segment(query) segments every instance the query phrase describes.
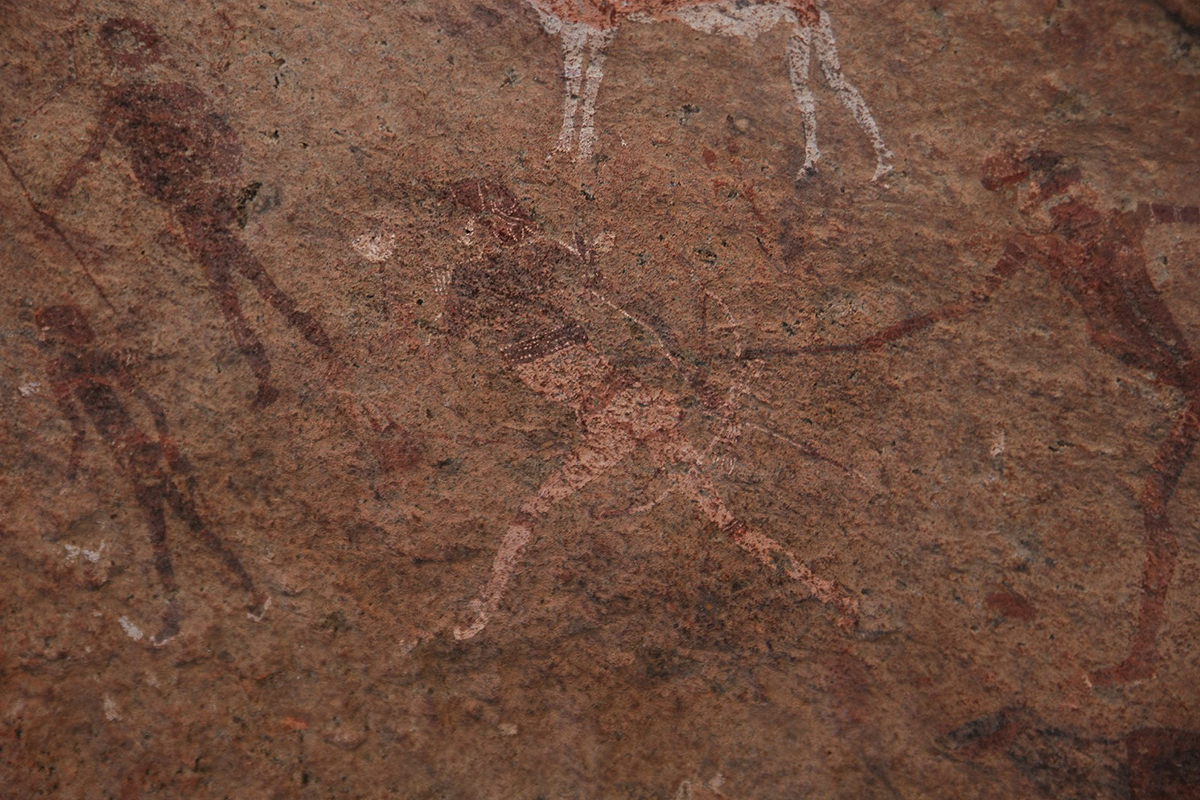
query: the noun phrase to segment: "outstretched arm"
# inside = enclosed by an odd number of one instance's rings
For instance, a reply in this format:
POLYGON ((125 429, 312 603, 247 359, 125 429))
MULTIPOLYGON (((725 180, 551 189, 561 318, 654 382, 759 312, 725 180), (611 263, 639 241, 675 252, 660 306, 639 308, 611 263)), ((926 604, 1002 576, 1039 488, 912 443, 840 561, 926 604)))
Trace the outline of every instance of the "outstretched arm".
POLYGON ((1153 224, 1181 223, 1186 224, 1200 224, 1200 207, 1195 205, 1189 206, 1176 206, 1164 204, 1157 204, 1139 203, 1139 213, 1147 215, 1153 224))
POLYGON ((806 355, 874 350, 899 339, 924 330, 943 320, 959 318, 983 308, 1005 281, 1017 272, 1042 250, 1038 241, 1032 237, 1020 235, 1009 240, 1003 253, 990 273, 970 294, 968 298, 947 304, 924 313, 888 325, 865 337, 850 343, 819 345, 796 348, 746 348, 741 358, 750 359, 784 355, 806 355))
POLYGON ((116 120, 115 109, 110 101, 98 118, 96 126, 93 130, 87 150, 67 171, 56 187, 54 193, 55 197, 60 199, 66 197, 80 178, 86 174, 94 162, 98 161, 114 129, 116 120))

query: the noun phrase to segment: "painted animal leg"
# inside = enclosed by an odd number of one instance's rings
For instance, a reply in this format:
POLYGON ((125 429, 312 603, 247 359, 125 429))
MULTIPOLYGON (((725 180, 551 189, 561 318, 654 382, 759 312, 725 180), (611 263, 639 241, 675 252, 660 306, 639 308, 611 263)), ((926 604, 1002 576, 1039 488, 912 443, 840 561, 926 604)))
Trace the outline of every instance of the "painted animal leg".
POLYGON ((583 88, 579 138, 579 146, 577 160, 582 162, 590 158, 595 137, 594 122, 596 100, 603 77, 603 68, 606 57, 606 49, 615 37, 616 28, 607 30, 592 32, 588 39, 588 61, 583 88))
POLYGON ((1200 398, 1191 402, 1173 427, 1168 438, 1159 451, 1139 502, 1143 512, 1146 555, 1142 578, 1140 612, 1129 654, 1121 664, 1099 670, 1089 677, 1093 685, 1124 683, 1153 677, 1157 656, 1156 639, 1163 617, 1165 598, 1174 573, 1178 547, 1176 535, 1167 515, 1167 506, 1183 469, 1187 463, 1200 436, 1200 398))
POLYGON ((823 74, 830 85, 870 139, 874 148, 877 159, 877 167, 872 180, 877 180, 890 172, 892 168, 887 162, 893 155, 884 143, 877 124, 860 92, 843 76, 838 56, 836 42, 827 11, 819 10, 819 21, 814 43, 823 74))
POLYGON ((562 24, 558 31, 561 39, 563 51, 563 73, 565 84, 565 91, 562 114, 562 125, 555 148, 555 152, 566 152, 571 150, 575 143, 575 123, 582 83, 584 53, 588 38, 589 28, 581 24, 562 24))
POLYGON ((812 32, 810 27, 804 27, 789 39, 786 54, 786 58, 790 81, 802 118, 805 140, 805 161, 799 177, 811 176, 816 173, 815 164, 822 157, 817 142, 815 104, 810 81, 810 58, 812 46, 812 32))
POLYGON ((564 464, 541 485, 536 494, 527 500, 507 529, 493 563, 491 576, 480 598, 472 603, 475 620, 465 628, 456 627, 453 633, 457 640, 470 639, 482 631, 502 600, 507 584, 518 564, 523 550, 531 538, 533 525, 560 501, 576 493, 590 482, 605 473, 631 452, 638 440, 620 425, 620 420, 602 412, 596 419, 589 420, 589 433, 584 442, 567 457, 564 464))
POLYGON ((678 485, 695 503, 705 517, 713 523, 739 547, 753 556, 768 569, 779 570, 801 585, 810 595, 840 611, 839 626, 851 628, 857 624, 858 604, 834 581, 819 577, 806 566, 798 562, 794 555, 768 536, 752 529, 732 514, 709 479, 703 473, 701 456, 677 430, 672 430, 667 437, 652 443, 663 459, 686 466, 688 471, 679 477, 678 485))

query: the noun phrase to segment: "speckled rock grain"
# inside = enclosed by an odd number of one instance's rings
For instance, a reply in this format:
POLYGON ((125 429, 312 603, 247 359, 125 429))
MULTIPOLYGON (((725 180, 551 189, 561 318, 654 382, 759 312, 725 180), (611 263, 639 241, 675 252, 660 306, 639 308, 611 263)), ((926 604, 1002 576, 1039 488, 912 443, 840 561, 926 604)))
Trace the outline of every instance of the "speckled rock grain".
POLYGON ((678 23, 624 25, 607 50, 590 158, 554 152, 562 116, 562 48, 525 2, 0 3, 0 354, 0 782, 14 798, 372 798, 1200 798, 1200 471, 1189 459, 1200 393, 1200 225, 1190 224, 1200 196, 1200 54, 1191 0, 827 1, 844 76, 859 89, 894 157, 880 181, 871 140, 812 65, 822 159, 806 178, 804 129, 788 78, 784 26, 751 40, 710 36, 678 23), (485 625, 469 637, 508 531, 530 528, 485 625), (530 372, 559 353, 558 372, 530 372), (755 552, 751 531, 778 546, 755 552))

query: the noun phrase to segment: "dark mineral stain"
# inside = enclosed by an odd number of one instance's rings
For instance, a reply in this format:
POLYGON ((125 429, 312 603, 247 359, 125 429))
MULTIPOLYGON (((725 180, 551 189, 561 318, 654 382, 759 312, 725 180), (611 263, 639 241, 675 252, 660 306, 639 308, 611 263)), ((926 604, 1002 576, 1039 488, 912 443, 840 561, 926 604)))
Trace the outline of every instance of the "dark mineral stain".
POLYGON ((1008 590, 1003 590, 989 594, 985 599, 984 603, 987 608, 997 612, 1007 618, 1019 619, 1027 622, 1035 619, 1037 615, 1036 608, 1024 597, 1008 590))

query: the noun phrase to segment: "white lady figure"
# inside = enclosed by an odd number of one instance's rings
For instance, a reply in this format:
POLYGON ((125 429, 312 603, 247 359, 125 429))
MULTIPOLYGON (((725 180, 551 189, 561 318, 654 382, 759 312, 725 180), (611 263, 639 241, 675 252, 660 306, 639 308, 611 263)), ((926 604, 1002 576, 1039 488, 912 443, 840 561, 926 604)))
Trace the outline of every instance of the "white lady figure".
POLYGON ((491 180, 469 179, 455 183, 451 193, 457 205, 478 215, 485 249, 480 259, 455 269, 447 318, 449 328, 472 332, 481 341, 490 341, 500 359, 534 393, 572 408, 584 432, 575 448, 522 504, 505 529, 480 597, 471 603, 471 620, 453 631, 456 640, 471 639, 483 631, 499 607, 540 522, 555 507, 616 468, 637 450, 645 448, 656 465, 673 476, 673 489, 691 501, 703 517, 734 544, 766 567, 788 578, 799 593, 816 598, 837 611, 840 626, 852 628, 857 624, 858 601, 834 580, 817 575, 782 544, 745 523, 729 509, 707 474, 708 454, 684 437, 680 399, 669 391, 643 384, 636 376, 615 366, 591 344, 587 331, 572 317, 570 305, 555 298, 559 270, 587 261, 586 244, 571 248, 543 235, 534 220, 506 186, 491 180))

